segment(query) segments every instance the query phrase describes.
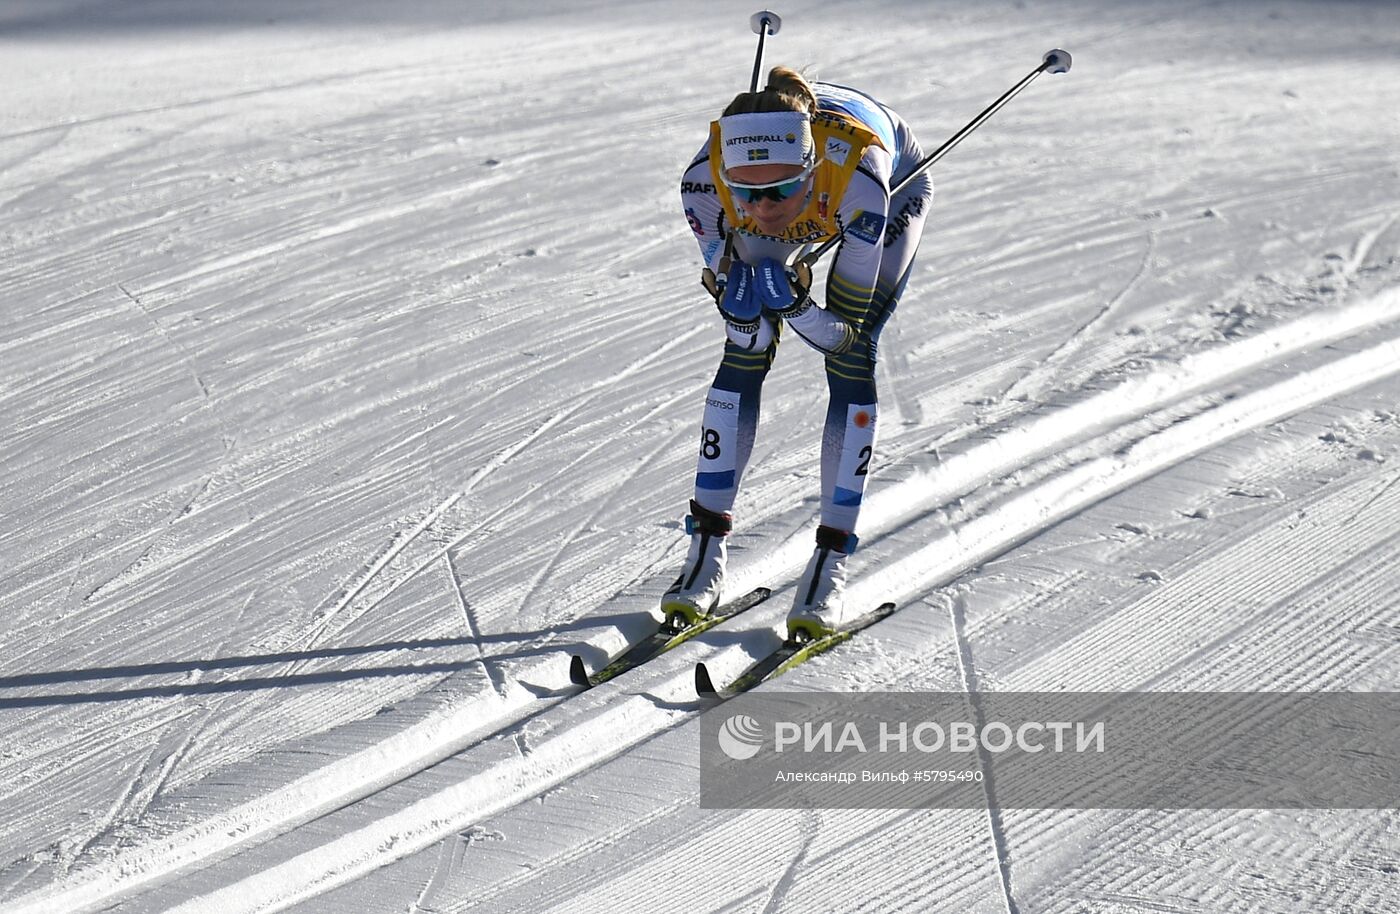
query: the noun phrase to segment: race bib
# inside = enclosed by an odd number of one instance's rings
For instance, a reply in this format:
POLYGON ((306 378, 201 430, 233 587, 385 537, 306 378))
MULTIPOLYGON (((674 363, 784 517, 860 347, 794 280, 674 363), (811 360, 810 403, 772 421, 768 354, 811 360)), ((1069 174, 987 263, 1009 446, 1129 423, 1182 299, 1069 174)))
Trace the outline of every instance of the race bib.
POLYGON ((867 405, 853 404, 849 406, 843 443, 839 473, 832 500, 836 506, 855 507, 861 505, 866 479, 871 470, 876 430, 877 407, 873 404, 867 405))
POLYGON ((708 392, 702 425, 700 451, 696 481, 697 489, 726 490, 735 488, 737 460, 736 447, 739 422, 740 394, 736 392, 713 389, 708 392))

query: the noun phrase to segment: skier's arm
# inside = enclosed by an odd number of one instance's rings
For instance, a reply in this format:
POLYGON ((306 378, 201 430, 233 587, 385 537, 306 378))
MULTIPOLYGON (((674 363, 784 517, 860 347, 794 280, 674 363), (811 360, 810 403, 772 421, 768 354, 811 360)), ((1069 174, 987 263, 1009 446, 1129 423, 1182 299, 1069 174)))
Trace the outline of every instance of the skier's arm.
POLYGON ((707 146, 692 162, 683 175, 680 186, 682 207, 691 230, 699 245, 704 265, 720 275, 719 266, 728 229, 720 200, 713 182, 707 146))
POLYGON ((723 283, 718 293, 716 304, 725 321, 726 336, 732 344, 746 351, 763 351, 771 345, 775 335, 773 322, 761 314, 761 306, 753 290, 752 267, 733 255, 727 272, 720 270, 728 230, 722 205, 713 183, 707 148, 701 151, 682 177, 681 200, 687 221, 700 247, 705 264, 723 283))
MULTIPOLYGON (((867 172, 864 164, 855 174, 840 209, 841 224, 849 227, 836 251, 827 277, 826 298, 826 313, 851 328, 850 341, 854 342, 855 330, 863 325, 876 291, 876 285, 882 258, 885 227, 888 215, 889 196, 886 178, 878 173, 867 172)), ((838 352, 850 347, 849 341, 838 352)))
POLYGON ((814 348, 828 355, 840 354, 850 349, 865 318, 874 294, 883 248, 883 238, 889 200, 887 184, 889 157, 883 150, 875 149, 875 155, 867 154, 860 168, 852 177, 838 214, 841 224, 850 226, 838 248, 828 275, 826 305, 822 308, 792 284, 782 265, 767 259, 756 267, 756 282, 766 307, 787 321, 790 327, 814 348))

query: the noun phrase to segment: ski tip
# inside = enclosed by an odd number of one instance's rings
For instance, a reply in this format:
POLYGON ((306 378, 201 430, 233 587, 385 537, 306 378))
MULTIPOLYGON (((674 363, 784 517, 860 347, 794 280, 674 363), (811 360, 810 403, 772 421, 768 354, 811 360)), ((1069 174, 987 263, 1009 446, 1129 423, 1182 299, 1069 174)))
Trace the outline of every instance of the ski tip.
POLYGON ((588 673, 583 658, 577 654, 573 654, 571 660, 569 673, 571 682, 578 686, 589 686, 588 673))
POLYGON ((865 627, 882 621, 887 618, 895 612, 897 608, 897 604, 893 602, 886 602, 881 604, 869 614, 865 627))
POLYGON ((697 662, 694 675, 696 692, 702 697, 714 697, 717 693, 707 668, 703 662, 697 662))

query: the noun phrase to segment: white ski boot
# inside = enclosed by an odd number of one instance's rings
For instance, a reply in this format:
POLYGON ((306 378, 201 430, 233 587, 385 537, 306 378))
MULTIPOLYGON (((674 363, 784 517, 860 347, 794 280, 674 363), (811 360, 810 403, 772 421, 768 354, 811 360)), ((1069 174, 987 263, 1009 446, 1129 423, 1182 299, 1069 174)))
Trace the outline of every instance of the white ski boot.
POLYGON ((699 621, 713 612, 720 604, 727 559, 727 537, 732 528, 732 515, 709 511, 692 499, 690 505, 691 513, 686 519, 686 531, 691 534, 690 547, 679 578, 663 597, 661 604, 664 623, 677 630, 699 621))
POLYGON ((853 533, 821 525, 816 532, 817 546, 799 582, 793 608, 787 617, 788 639, 801 642, 818 639, 835 631, 846 621, 845 592, 848 559, 859 541, 853 533))

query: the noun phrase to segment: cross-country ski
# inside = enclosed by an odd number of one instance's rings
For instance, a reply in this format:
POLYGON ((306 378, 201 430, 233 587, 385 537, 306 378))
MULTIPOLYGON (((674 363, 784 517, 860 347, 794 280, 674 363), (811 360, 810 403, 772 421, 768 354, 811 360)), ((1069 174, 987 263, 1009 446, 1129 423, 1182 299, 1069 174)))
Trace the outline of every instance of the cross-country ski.
POLYGON ((724 687, 716 687, 704 662, 697 663, 694 672, 696 692, 703 698, 727 698, 748 690, 761 683, 775 678, 813 657, 823 654, 848 640, 862 630, 888 617, 897 609, 894 603, 884 603, 874 609, 856 616, 837 629, 812 637, 795 638, 790 635, 776 649, 760 658, 724 687))
POLYGON ((662 622, 655 633, 630 645, 627 650, 597 671, 590 673, 582 656, 574 653, 570 662, 570 679, 575 684, 589 688, 614 678, 678 646, 766 600, 771 593, 767 588, 757 588, 721 605, 713 612, 692 623, 673 618, 662 622))

